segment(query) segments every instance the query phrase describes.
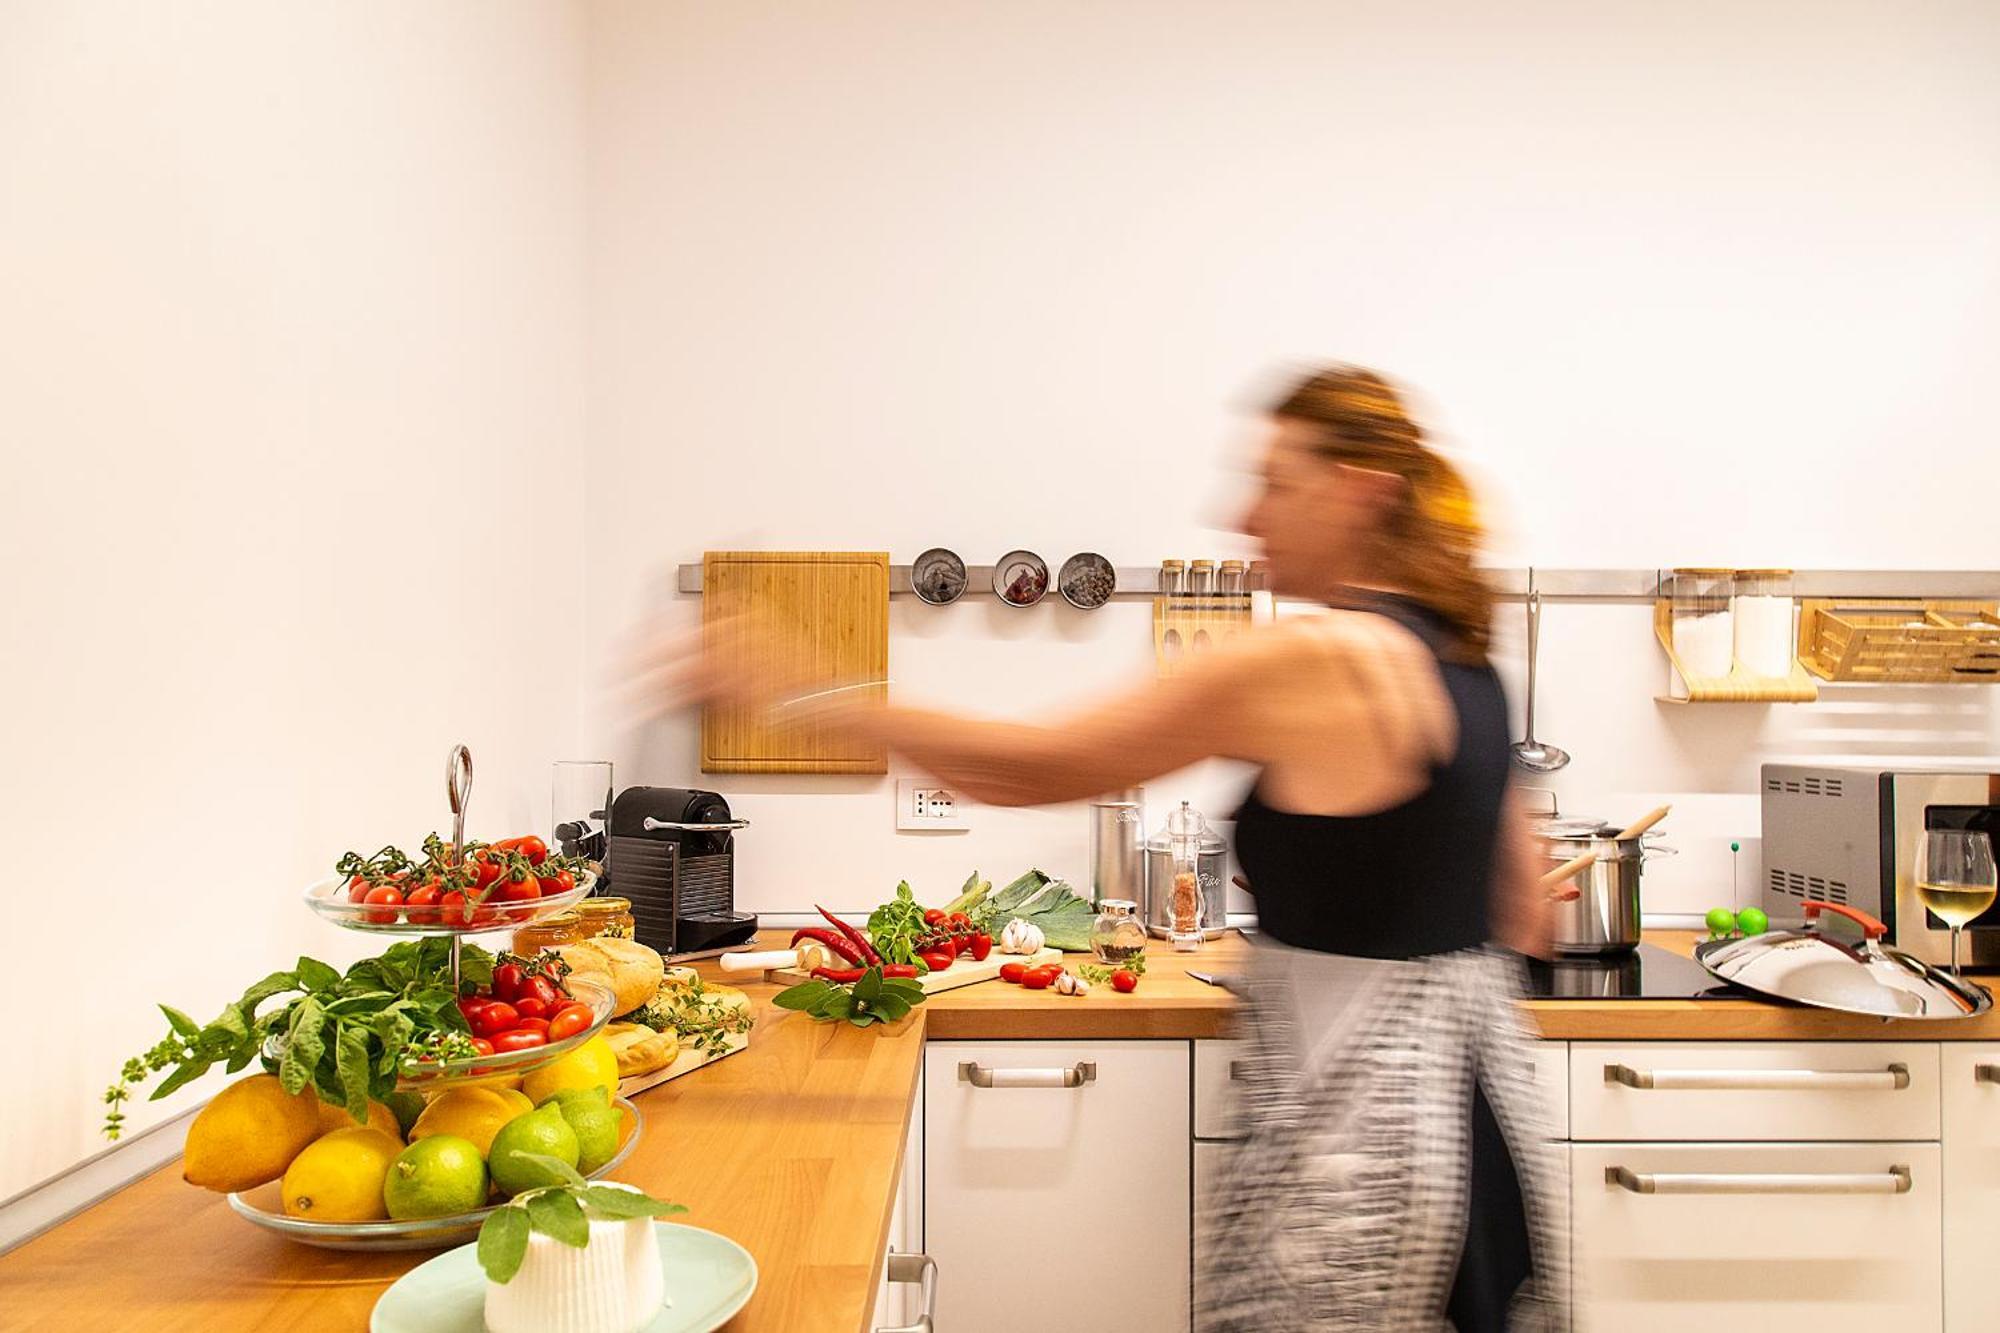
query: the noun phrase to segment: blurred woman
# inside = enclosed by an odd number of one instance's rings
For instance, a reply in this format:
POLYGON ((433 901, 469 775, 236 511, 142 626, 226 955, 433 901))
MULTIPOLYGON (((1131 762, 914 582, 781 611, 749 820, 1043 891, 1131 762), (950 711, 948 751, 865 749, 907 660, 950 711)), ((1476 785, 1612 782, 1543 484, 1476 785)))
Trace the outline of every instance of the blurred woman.
MULTIPOLYGON (((1558 1189, 1529 1082, 1530 1047, 1516 1010, 1520 963, 1489 941, 1538 952, 1548 923, 1518 819, 1507 815, 1508 731, 1502 689, 1488 661, 1491 595, 1472 564, 1481 530, 1460 473, 1430 448, 1393 387, 1373 372, 1337 366, 1299 381, 1271 410, 1260 493, 1243 526, 1262 543, 1274 592, 1329 606, 1189 660, 1176 675, 1045 725, 992 722, 826 694, 821 712, 877 739, 980 801, 1013 805, 1070 801, 1137 784, 1211 755, 1253 762, 1262 770, 1236 819, 1237 856, 1253 888, 1260 925, 1251 974, 1240 982, 1250 1054, 1242 1069, 1249 1130, 1214 1213, 1196 1221, 1209 1235, 1198 1329, 1249 1330, 1557 1328, 1565 1322, 1554 1228, 1558 1189)), ((701 681, 711 695, 744 676, 711 656, 701 681)))

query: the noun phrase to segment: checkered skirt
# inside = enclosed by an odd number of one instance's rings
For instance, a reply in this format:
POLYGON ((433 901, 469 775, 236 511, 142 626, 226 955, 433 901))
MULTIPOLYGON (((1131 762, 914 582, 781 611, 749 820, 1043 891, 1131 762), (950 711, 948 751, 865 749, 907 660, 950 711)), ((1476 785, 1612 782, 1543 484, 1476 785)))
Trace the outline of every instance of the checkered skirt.
POLYGON ((1568 1322, 1562 1232, 1567 1208, 1556 1152, 1533 1088, 1530 1040, 1515 1003, 1522 993, 1521 964, 1512 956, 1485 947, 1410 960, 1361 959, 1294 949, 1260 937, 1253 972, 1242 984, 1249 1051, 1236 1072, 1248 1131, 1204 1217, 1196 1328, 1204 1333, 1449 1329, 1445 1311, 1463 1248, 1470 1191, 1472 1081, 1477 1078, 1509 1146, 1527 1215, 1534 1271, 1508 1312, 1512 1330, 1561 1330, 1568 1322))

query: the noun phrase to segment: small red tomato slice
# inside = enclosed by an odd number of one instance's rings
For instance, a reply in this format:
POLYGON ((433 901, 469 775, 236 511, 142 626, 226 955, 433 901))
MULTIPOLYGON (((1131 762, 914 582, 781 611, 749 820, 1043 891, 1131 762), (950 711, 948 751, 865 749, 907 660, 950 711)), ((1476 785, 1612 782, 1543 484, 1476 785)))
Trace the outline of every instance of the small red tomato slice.
POLYGON ((1000 979, 1004 982, 1018 984, 1022 982, 1028 966, 1024 963, 1018 962, 1011 962, 1002 965, 999 972, 1000 979))
POLYGON ((504 1053, 537 1047, 547 1044, 547 1039, 542 1032, 529 1029, 516 1029, 498 1034, 492 1039, 495 1053, 504 1053))
POLYGON ((1123 969, 1119 969, 1112 974, 1111 981, 1114 990, 1121 993, 1129 993, 1135 990, 1138 984, 1138 977, 1133 972, 1123 969))
POLYGON ((511 1005, 502 1001, 493 1001, 484 1006, 477 1014, 469 1017, 468 1021, 475 1035, 489 1037, 509 1031, 517 1025, 519 1016, 517 1010, 511 1005))
POLYGON ((548 1037, 550 1041, 559 1041, 587 1030, 593 1022, 594 1015, 588 1006, 572 1003, 555 1012, 548 1020, 548 1037))

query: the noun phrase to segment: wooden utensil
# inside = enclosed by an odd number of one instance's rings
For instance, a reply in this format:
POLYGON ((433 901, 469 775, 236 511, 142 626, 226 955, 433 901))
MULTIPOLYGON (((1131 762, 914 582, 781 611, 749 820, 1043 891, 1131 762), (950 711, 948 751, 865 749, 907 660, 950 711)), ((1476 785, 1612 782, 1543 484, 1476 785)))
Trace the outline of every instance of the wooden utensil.
POLYGON ((1666 817, 1671 811, 1671 805, 1663 805, 1651 811, 1616 835, 1617 840, 1621 840, 1639 837, 1666 817))
MULTIPOLYGON (((716 626, 740 619, 750 627, 745 641, 765 646, 761 655, 728 663, 728 669, 751 679, 768 678, 774 694, 794 696, 831 688, 887 681, 889 580, 886 552, 710 552, 703 559, 703 625, 716 626)), ((804 711, 774 715, 753 707, 709 706, 702 712, 702 772, 886 773, 888 756, 880 744, 858 743, 841 730, 821 724, 804 711)))
POLYGON ((1539 887, 1557 901, 1571 901, 1579 896, 1578 890, 1571 888, 1561 892, 1554 892, 1564 883, 1596 862, 1598 853, 1586 852, 1541 875, 1538 881, 1539 887))

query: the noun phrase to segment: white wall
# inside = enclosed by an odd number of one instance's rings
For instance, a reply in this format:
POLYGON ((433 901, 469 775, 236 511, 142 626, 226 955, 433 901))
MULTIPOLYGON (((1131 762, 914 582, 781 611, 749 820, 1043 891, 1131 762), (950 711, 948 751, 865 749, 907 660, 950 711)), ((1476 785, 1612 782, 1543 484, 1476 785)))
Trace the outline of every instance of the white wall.
MULTIPOLYGON (((1419 387, 1435 424, 1489 482, 1504 564, 1991 567, 1995 408, 1988 378, 2000 352, 2000 8, 1987 3, 1481 4, 842 3, 675 6, 600 0, 590 6, 590 429, 594 475, 591 642, 604 645, 654 606, 691 621, 694 599, 671 597, 671 566, 714 546, 957 549, 977 563, 1019 544, 1055 557, 1091 547, 1124 564, 1244 549, 1224 532, 1240 491, 1244 404, 1285 360, 1350 359, 1384 368, 1419 387)), ((1617 817, 1670 795, 1686 856, 1648 871, 1652 907, 1692 912, 1729 897, 1729 839, 1756 833, 1755 765, 1771 753, 2000 751, 1985 694, 1836 690, 1815 709, 1660 706, 1665 674, 1644 607, 1550 607, 1542 732, 1577 755, 1559 783, 1566 805, 1617 817)), ((758 826, 742 837, 741 897, 759 910, 874 903, 903 875, 935 894, 977 866, 998 878, 1033 862, 1080 874, 1086 830, 1079 812, 977 812, 969 835, 895 835, 885 781, 712 776, 758 826)), ((987 596, 939 612, 900 598, 892 613, 892 676, 912 696, 1022 716, 1146 669, 1147 609, 1012 611, 987 596)), ((699 783, 691 723, 633 728, 599 695, 589 728, 625 783, 699 783)), ((1155 806, 1184 794, 1225 813, 1240 777, 1214 772, 1153 783, 1155 806)))
MULTIPOLYGON (((7 743, 0 788, 11 868, 6 883, 12 993, 53 1001, 62 1018, 10 1022, 0 1092, 0 1199, 101 1147, 99 1093, 163 1028, 155 1000, 207 1017, 250 982, 303 952, 343 962, 371 946, 310 917, 297 898, 344 847, 366 850, 446 825, 441 769, 450 743, 465 740, 478 763, 472 820, 488 834, 545 824, 549 763, 575 740, 582 561, 582 38, 579 12, 557 4, 11 2, 0 15, 0 554, 5 574, 7 743)), ((135 1129, 214 1090, 214 1079, 133 1113, 135 1129)))

